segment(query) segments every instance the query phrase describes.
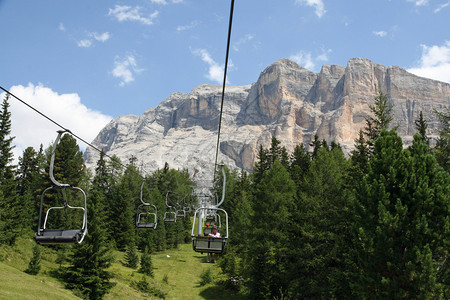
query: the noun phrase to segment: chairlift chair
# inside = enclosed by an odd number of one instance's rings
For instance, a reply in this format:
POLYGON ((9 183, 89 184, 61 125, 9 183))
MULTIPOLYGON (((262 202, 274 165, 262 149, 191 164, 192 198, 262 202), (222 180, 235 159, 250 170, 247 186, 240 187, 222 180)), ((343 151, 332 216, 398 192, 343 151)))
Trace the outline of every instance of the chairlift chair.
MULTIPOLYGON (((211 209, 212 208, 201 207, 196 210, 194 214, 194 220, 191 234, 193 249, 195 252, 206 253, 222 253, 225 249, 227 244, 228 238, 228 216, 226 211, 222 209, 218 208, 213 209, 224 214, 226 222, 225 229, 226 229, 225 234, 219 230, 222 235, 220 238, 209 237, 210 230, 206 230, 202 236, 202 232, 196 232, 196 223, 201 222, 201 214, 205 214, 207 209, 211 209)), ((206 227, 205 224, 201 224, 200 227, 205 228, 211 229, 213 227, 206 227)))
POLYGON ((223 164, 221 166, 223 177, 222 197, 221 201, 214 206, 204 206, 197 209, 194 214, 194 219, 191 234, 193 249, 195 252, 206 253, 215 253, 219 254, 225 251, 228 239, 228 216, 227 212, 219 207, 224 201, 225 196, 226 178, 223 164), (205 227, 205 223, 208 216, 213 217, 215 221, 220 220, 220 214, 225 215, 225 236, 220 227, 218 229, 221 234, 220 238, 211 237, 203 235, 201 231, 205 227), (197 227, 197 231, 195 230, 197 227))
POLYGON ((156 229, 157 225, 157 207, 154 205, 143 201, 143 191, 144 181, 141 186, 141 190, 140 197, 141 204, 138 206, 136 216, 136 226, 137 228, 146 229, 156 229), (151 208, 154 212, 149 211, 151 208))
POLYGON ((53 186, 46 188, 43 192, 41 197, 38 228, 34 236, 35 241, 39 244, 60 244, 81 243, 87 234, 87 205, 86 194, 81 188, 72 186, 68 184, 62 184, 55 180, 53 173, 56 147, 63 133, 68 130, 60 130, 54 143, 53 146, 50 164, 49 175, 52 182, 53 186), (51 229, 47 228, 50 212, 60 209, 65 209, 78 210, 82 212, 82 223, 81 228, 71 229, 51 229), (49 207, 45 213, 44 222, 42 223, 44 207, 44 201, 46 193, 52 189, 57 190, 61 190, 64 197, 64 206, 57 206, 49 207), (83 202, 85 206, 71 206, 66 196, 68 190, 73 190, 80 194, 83 202))
POLYGON ((166 210, 164 214, 163 221, 169 223, 173 223, 177 221, 177 215, 176 208, 168 204, 168 196, 170 192, 169 190, 166 194, 166 200, 165 198, 166 204, 166 210))

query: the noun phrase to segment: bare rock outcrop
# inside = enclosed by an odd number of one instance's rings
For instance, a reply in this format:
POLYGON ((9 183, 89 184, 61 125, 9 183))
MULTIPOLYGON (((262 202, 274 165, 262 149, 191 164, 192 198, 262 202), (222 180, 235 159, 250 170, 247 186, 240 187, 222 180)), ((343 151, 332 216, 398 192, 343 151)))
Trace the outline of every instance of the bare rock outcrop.
MULTIPOLYGON (((409 142, 415 132, 415 122, 421 110, 428 122, 430 135, 434 135, 439 124, 433 110, 441 110, 450 104, 450 84, 415 76, 396 66, 386 67, 361 58, 350 59, 346 67, 334 65, 324 65, 319 73, 312 72, 287 59, 278 60, 263 71, 255 84, 244 86, 226 86, 221 130, 219 159, 232 168, 237 167, 251 171, 255 161, 259 144, 268 147, 272 136, 276 136, 289 151, 302 142, 308 146, 316 133, 321 139, 340 143, 346 153, 350 152, 360 129, 364 127, 366 119, 370 113, 369 106, 378 94, 378 87, 387 96, 393 108, 393 122, 404 141, 409 142)), ((156 107, 148 109, 142 116, 121 116, 113 120, 101 131, 92 144, 103 149, 110 155, 115 154, 125 162, 132 156, 136 157, 145 170, 150 172, 163 167, 166 161, 173 168, 187 168, 196 181, 212 180, 217 139, 218 122, 220 114, 221 86, 205 84, 195 88, 189 93, 174 93, 156 107)), ((99 155, 89 148, 84 155, 88 166, 94 166, 99 155)))

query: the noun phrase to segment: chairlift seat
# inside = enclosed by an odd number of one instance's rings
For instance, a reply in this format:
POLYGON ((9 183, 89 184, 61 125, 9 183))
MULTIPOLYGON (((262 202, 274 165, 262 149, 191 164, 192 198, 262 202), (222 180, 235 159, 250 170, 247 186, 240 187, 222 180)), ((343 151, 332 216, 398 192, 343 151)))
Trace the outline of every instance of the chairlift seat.
POLYGON ((216 238, 205 236, 193 236, 192 239, 193 247, 194 251, 202 253, 221 253, 225 250, 227 242, 227 238, 216 238))
POLYGON ((157 224, 155 223, 136 223, 136 227, 139 228, 155 229, 157 224))
MULTIPOLYGON (((142 228, 155 229, 157 225, 157 214, 155 213, 146 212, 142 212, 137 214, 136 227, 137 228, 142 228), (148 218, 144 217, 148 215, 148 218)), ((140 205, 138 208, 138 212, 139 210, 143 205, 140 205)), ((155 210, 156 212, 156 208, 155 206, 155 210)))
POLYGON ((172 222, 176 222, 177 220, 177 216, 176 212, 172 211, 173 212, 169 211, 168 211, 164 213, 164 217, 163 218, 164 222, 168 222, 168 223, 172 222))
POLYGON ((177 210, 176 213, 176 217, 179 217, 184 218, 186 214, 187 213, 183 210, 177 210))
POLYGON ((57 244, 72 243, 76 243, 82 238, 83 234, 82 230, 72 229, 41 229, 38 235, 37 232, 34 237, 35 241, 40 244, 57 244))

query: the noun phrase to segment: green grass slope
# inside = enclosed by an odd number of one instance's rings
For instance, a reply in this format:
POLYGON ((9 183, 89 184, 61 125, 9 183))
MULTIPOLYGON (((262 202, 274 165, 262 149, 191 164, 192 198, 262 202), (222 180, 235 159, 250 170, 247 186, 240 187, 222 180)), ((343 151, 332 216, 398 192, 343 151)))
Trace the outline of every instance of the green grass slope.
POLYGON ((19 270, 4 263, 0 262, 0 276, 1 280, 0 289, 0 299, 79 299, 69 291, 64 289, 60 284, 45 279, 41 276, 31 276, 19 270))
MULTIPOLYGON (((214 281, 220 280, 220 269, 217 265, 206 262, 206 254, 195 253, 190 244, 182 244, 178 249, 152 254, 152 260, 154 268, 154 279, 146 278, 147 282, 166 294, 166 299, 244 299, 232 294, 214 282, 203 286, 200 285, 200 276, 206 270, 210 268, 214 281)), ((79 299, 69 290, 64 289, 63 284, 49 275, 51 270, 55 270, 59 267, 55 262, 57 256, 53 249, 46 247, 41 247, 42 265, 41 272, 35 276, 24 273, 32 254, 33 241, 27 234, 27 238, 19 238, 14 247, 0 247, 0 299, 79 299)), ((136 287, 136 283, 142 280, 142 275, 135 270, 124 266, 124 253, 115 251, 113 255, 117 258, 110 269, 114 276, 113 280, 116 284, 104 298, 109 299, 159 299, 152 295, 140 292, 136 287)))

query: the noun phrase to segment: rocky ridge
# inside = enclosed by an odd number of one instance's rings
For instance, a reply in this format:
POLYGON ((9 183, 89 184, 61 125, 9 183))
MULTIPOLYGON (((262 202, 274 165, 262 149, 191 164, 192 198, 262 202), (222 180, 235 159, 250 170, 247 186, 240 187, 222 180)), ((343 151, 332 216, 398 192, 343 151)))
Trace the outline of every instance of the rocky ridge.
MULTIPOLYGON (((316 133, 323 140, 339 142, 347 154, 353 149, 354 141, 370 112, 369 106, 377 95, 378 86, 386 94, 393 108, 393 122, 405 142, 411 141, 415 128, 414 122, 421 110, 429 124, 430 135, 434 134, 439 124, 433 110, 440 110, 450 104, 450 84, 416 76, 399 67, 393 66, 386 67, 361 58, 352 58, 345 67, 336 65, 324 65, 319 73, 312 72, 287 59, 280 59, 265 69, 253 85, 226 87, 222 120, 219 160, 231 168, 242 168, 250 172, 255 161, 259 145, 269 146, 273 135, 290 151, 301 142, 308 146, 316 133)), ((91 144, 103 149, 109 155, 116 155, 126 163, 131 156, 137 157, 138 165, 150 172, 163 167, 166 161, 173 168, 187 168, 195 181, 211 180, 213 173, 222 86, 206 84, 195 88, 189 93, 173 93, 156 107, 148 109, 142 116, 126 115, 112 120, 98 135, 91 144)), ((87 166, 94 166, 99 155, 96 151, 88 148, 84 155, 87 166)))

